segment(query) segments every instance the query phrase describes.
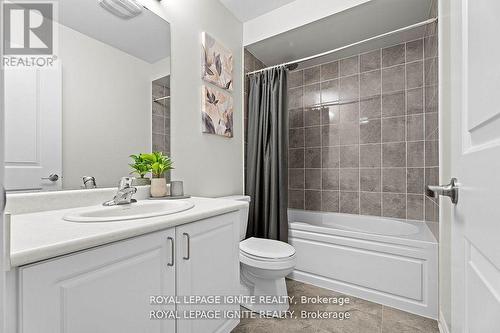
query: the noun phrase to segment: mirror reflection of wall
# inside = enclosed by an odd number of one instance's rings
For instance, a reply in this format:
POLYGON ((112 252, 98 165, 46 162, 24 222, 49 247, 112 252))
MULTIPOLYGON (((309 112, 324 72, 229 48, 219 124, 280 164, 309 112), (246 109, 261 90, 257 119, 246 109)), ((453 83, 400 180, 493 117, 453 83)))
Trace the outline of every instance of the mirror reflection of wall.
MULTIPOLYGON (((152 147, 153 151, 160 151, 165 155, 170 156, 170 76, 165 76, 152 81, 152 97, 153 101, 152 106, 152 147)), ((170 181, 170 171, 166 175, 167 181, 170 181)))
POLYGON ((167 22, 144 7, 140 14, 129 19, 123 19, 106 10, 96 1, 66 0, 58 3, 58 15, 54 27, 58 33, 57 60, 53 68, 23 69, 6 69, 5 86, 6 119, 5 123, 6 141, 6 188, 10 191, 35 191, 82 188, 84 176, 94 176, 99 187, 115 187, 121 177, 130 174, 129 155, 159 150, 170 155, 170 132, 168 124, 170 117, 170 105, 167 99, 160 104, 153 101, 152 95, 160 97, 170 95, 166 90, 170 82, 170 28, 167 22), (157 117, 161 117, 161 144, 153 140, 157 117))

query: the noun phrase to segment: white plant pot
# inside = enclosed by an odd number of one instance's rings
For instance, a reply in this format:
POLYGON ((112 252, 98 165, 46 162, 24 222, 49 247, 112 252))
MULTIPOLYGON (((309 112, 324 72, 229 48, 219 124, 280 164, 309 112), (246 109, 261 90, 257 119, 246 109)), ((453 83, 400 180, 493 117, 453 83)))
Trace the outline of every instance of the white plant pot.
POLYGON ((151 185, 150 192, 152 197, 163 197, 167 195, 167 188, 166 179, 164 178, 152 178, 151 181, 151 185))

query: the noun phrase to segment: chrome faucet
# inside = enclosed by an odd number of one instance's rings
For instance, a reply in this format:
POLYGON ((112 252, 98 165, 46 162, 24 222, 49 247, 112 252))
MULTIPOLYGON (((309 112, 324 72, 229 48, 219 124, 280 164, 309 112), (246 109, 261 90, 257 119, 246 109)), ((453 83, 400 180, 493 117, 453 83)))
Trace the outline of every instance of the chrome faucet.
POLYGON ((136 200, 131 197, 137 192, 137 188, 132 186, 132 182, 136 179, 133 177, 122 177, 119 184, 117 192, 112 200, 104 202, 103 205, 106 206, 122 205, 136 202, 136 200))

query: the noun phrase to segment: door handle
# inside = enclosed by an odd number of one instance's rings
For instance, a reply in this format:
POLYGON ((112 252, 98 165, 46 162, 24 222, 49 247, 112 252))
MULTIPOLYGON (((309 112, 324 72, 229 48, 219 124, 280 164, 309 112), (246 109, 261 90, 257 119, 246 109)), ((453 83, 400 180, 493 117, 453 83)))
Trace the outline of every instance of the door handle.
POLYGON ((175 252, 174 239, 172 237, 168 237, 167 240, 170 241, 171 247, 171 258, 169 263, 167 263, 167 266, 172 267, 170 266, 174 266, 175 260, 175 252))
POLYGON ((188 233, 183 233, 183 236, 185 236, 187 241, 187 255, 182 258, 185 260, 189 260, 190 258, 190 237, 188 233))
POLYGON ((44 180, 48 180, 54 182, 58 181, 59 180, 59 176, 56 174, 51 174, 47 177, 43 177, 40 179, 44 180))
POLYGON ((456 178, 452 178, 449 184, 437 186, 429 185, 426 188, 426 194, 431 197, 436 198, 437 198, 441 195, 450 197, 451 200, 453 204, 457 204, 458 203, 459 193, 458 181, 456 178))

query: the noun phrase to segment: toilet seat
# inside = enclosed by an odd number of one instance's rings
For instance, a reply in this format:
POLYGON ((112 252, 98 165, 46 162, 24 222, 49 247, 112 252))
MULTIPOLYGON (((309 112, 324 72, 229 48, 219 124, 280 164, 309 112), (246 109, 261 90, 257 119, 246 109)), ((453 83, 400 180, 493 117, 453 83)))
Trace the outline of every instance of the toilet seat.
POLYGON ((240 251, 240 263, 245 265, 260 269, 272 271, 277 270, 285 270, 290 269, 294 267, 296 263, 296 258, 295 254, 290 257, 278 259, 271 260, 271 259, 262 258, 249 255, 242 251, 240 251))
POLYGON ((244 252, 247 256, 252 257, 263 260, 277 260, 289 258, 295 254, 295 250, 293 246, 281 241, 260 238, 252 237, 240 242, 239 248, 241 252, 244 252))

